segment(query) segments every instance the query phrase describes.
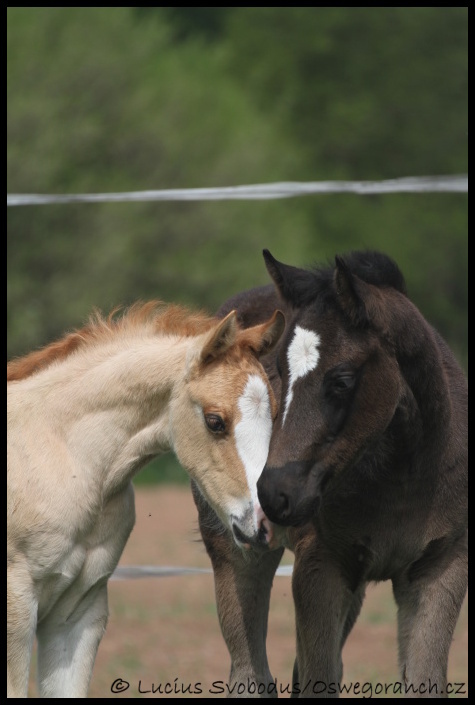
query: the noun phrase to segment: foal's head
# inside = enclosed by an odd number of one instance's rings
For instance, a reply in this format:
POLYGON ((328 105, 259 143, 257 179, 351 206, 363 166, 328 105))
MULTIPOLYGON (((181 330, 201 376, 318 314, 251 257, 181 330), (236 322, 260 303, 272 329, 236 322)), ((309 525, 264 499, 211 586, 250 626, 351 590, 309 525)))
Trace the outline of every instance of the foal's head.
POLYGON ((236 314, 234 310, 208 333, 196 338, 196 343, 188 359, 186 373, 182 381, 177 383, 170 404, 170 421, 172 429, 173 448, 180 462, 197 484, 201 492, 227 527, 231 529, 238 546, 267 546, 272 543, 272 527, 260 507, 257 496, 257 481, 266 461, 273 420, 277 412, 276 403, 271 387, 259 359, 274 347, 284 328, 284 316, 279 310, 265 323, 243 330, 238 327, 236 314))
MULTIPOLYGON (((76 357, 89 361, 88 352, 92 352, 91 365, 103 358, 95 350, 105 343, 103 355, 119 355, 122 364, 129 359, 130 375, 120 367, 116 392, 108 403, 119 403, 124 380, 132 381, 124 387, 125 403, 120 402, 141 428, 155 419, 154 414, 163 413, 166 439, 162 449, 171 449, 222 521, 232 531, 238 546, 272 546, 272 527, 259 505, 256 483, 266 461, 273 420, 277 412, 276 403, 270 384, 259 359, 274 347, 284 328, 284 315, 277 310, 266 322, 241 330, 233 310, 222 320, 194 314, 178 306, 158 306, 157 301, 134 305, 125 316, 104 319, 98 313, 85 327, 42 349, 7 364, 7 380, 17 384, 37 374, 45 374, 76 357), (146 355, 152 357, 154 365, 142 365, 146 355), (162 335, 169 341, 165 347, 161 344, 162 335), (144 421, 139 420, 142 406, 145 414, 144 421), (134 362, 143 348, 140 363, 134 362), (165 381, 160 385, 162 370, 165 381), (155 375, 149 378, 151 368, 155 375)), ((143 447, 144 458, 135 457, 137 468, 152 458, 152 454, 146 443, 143 447)))
POLYGON ((296 268, 277 262, 268 251, 264 251, 267 268, 285 304, 292 312, 287 322, 287 328, 279 346, 277 362, 282 384, 281 404, 274 427, 266 466, 258 482, 258 496, 263 508, 270 520, 283 525, 297 525, 309 520, 317 509, 328 485, 355 463, 368 448, 385 433, 403 396, 409 408, 415 402, 400 373, 395 351, 396 346, 394 321, 405 318, 405 307, 413 306, 406 297, 403 278, 397 266, 385 255, 365 252, 355 253, 344 259, 337 257, 335 266, 311 271, 296 268))

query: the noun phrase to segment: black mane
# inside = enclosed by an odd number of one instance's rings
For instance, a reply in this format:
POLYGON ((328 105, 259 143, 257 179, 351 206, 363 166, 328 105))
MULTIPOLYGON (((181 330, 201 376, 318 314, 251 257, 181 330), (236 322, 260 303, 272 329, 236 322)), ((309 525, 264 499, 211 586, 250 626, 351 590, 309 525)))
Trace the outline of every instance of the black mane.
POLYGON ((353 251, 342 257, 351 272, 367 283, 380 287, 390 286, 407 296, 407 290, 405 281, 403 275, 398 266, 390 257, 377 251, 369 250, 364 251, 353 251))
MULTIPOLYGON (((335 290, 333 284, 335 265, 334 261, 323 264, 315 264, 309 269, 287 268, 292 270, 292 287, 286 292, 288 300, 295 306, 300 307, 318 302, 319 311, 335 303, 335 290)), ((378 287, 392 287, 407 296, 407 288, 403 275, 398 266, 390 257, 380 252, 372 250, 351 251, 341 256, 349 271, 365 282, 378 287)))

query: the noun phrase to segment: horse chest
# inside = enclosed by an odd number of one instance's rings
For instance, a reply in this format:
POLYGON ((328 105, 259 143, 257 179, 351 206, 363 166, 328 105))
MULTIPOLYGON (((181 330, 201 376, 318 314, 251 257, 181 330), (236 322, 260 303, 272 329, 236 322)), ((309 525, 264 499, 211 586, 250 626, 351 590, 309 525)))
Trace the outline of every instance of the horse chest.
POLYGON ((426 517, 422 502, 417 513, 411 510, 404 493, 396 493, 389 497, 379 494, 373 496, 363 493, 353 496, 351 501, 345 496, 334 497, 324 505, 316 520, 317 536, 347 575, 349 581, 353 586, 367 580, 385 580, 405 570, 420 554, 424 546, 424 529, 426 517))

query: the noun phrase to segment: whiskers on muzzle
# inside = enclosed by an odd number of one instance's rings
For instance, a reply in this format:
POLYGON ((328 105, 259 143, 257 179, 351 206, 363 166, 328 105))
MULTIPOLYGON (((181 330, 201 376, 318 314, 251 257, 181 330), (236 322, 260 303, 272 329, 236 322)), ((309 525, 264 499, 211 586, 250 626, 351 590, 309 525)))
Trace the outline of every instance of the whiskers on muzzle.
POLYGON ((252 548, 257 549, 271 549, 274 537, 273 525, 264 513, 260 506, 246 513, 245 519, 239 521, 236 517, 232 517, 232 530, 235 541, 243 548, 248 550, 252 548))

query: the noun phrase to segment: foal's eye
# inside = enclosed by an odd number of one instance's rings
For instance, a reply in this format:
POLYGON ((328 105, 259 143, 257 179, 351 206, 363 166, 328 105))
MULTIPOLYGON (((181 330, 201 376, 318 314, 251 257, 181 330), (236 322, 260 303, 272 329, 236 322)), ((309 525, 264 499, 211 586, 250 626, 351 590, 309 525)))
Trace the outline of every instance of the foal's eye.
POLYGON ((346 366, 346 369, 336 369, 329 373, 327 375, 324 382, 324 389, 329 398, 338 398, 345 399, 351 393, 355 386, 357 379, 357 373, 353 370, 349 370, 346 366))
POLYGON ((221 416, 217 414, 213 414, 209 413, 204 415, 206 425, 211 432, 216 434, 223 433, 226 429, 226 425, 224 421, 221 416))
POLYGON ((355 379, 354 375, 342 375, 334 378, 333 383, 333 387, 336 392, 343 392, 350 391, 353 387, 355 383, 355 379))

